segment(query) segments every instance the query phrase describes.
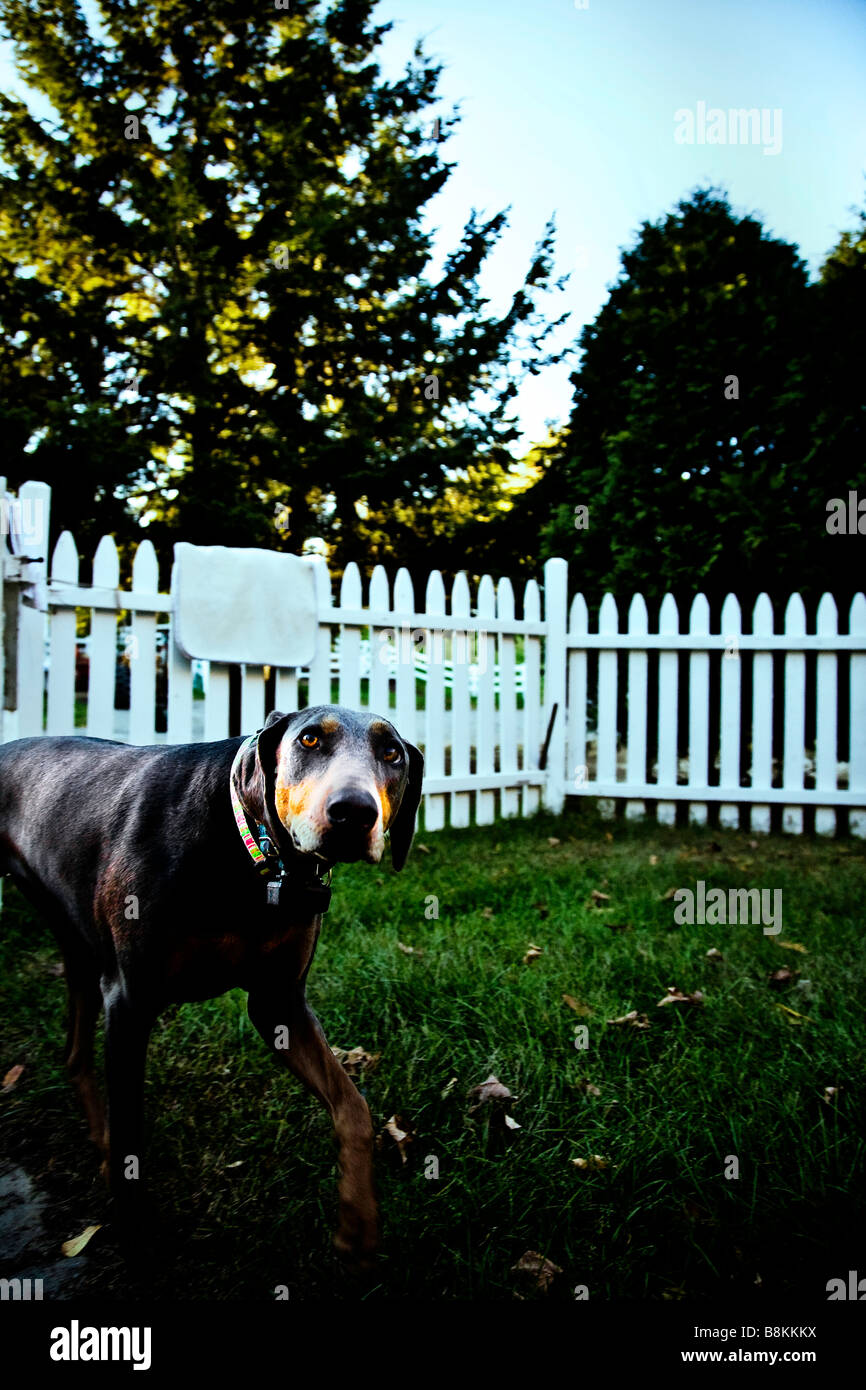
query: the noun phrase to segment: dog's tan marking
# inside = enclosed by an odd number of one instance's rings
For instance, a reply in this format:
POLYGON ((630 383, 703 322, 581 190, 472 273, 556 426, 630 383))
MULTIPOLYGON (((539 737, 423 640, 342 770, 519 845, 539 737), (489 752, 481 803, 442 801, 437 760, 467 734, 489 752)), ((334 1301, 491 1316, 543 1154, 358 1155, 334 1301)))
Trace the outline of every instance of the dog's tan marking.
POLYGON ((275 791, 275 803, 280 820, 287 825, 291 819, 303 814, 307 809, 314 790, 319 786, 314 779, 304 779, 303 781, 285 786, 276 786, 275 791))
POLYGON ((331 715, 325 715, 319 722, 319 726, 324 734, 330 734, 336 733, 340 727, 340 723, 338 719, 331 715))

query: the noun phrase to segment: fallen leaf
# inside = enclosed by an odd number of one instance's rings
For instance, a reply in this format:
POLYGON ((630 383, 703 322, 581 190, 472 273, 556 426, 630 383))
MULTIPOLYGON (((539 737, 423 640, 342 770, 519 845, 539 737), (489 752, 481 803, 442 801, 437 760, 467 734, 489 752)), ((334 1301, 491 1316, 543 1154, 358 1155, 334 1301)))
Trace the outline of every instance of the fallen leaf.
POLYGON ((584 1170, 603 1170, 609 1166, 609 1160, 599 1154, 591 1155, 587 1158, 580 1157, 571 1160, 572 1164, 579 1169, 584 1170))
POLYGON ((756 850, 759 846, 759 842, 753 839, 748 841, 749 848, 756 850))
POLYGON ((494 915, 494 911, 490 906, 486 906, 481 912, 482 917, 486 920, 492 919, 494 915))
POLYGON ((475 1103, 469 1110, 470 1115, 475 1113, 488 1103, 496 1106, 515 1099, 509 1089, 492 1073, 483 1083, 471 1089, 468 1093, 470 1099, 475 1098, 475 1103))
POLYGON ((595 889, 593 889, 590 894, 590 898, 593 904, 610 902, 610 896, 595 889))
POLYGON ((423 956, 424 952, 422 949, 406 945, 398 940, 396 944, 399 950, 405 954, 412 955, 423 956))
POLYGON ((62 1243, 61 1249, 64 1256, 72 1258, 79 1254, 87 1245, 95 1233, 102 1227, 99 1225, 89 1225, 81 1234, 62 1243))
POLYGON ((649 861, 650 866, 656 866, 659 861, 658 856, 652 853, 649 857, 649 861))
POLYGON ((425 854, 429 854, 431 852, 428 846, 424 845, 426 844, 416 842, 413 846, 414 850, 425 854))
POLYGON ((47 975, 53 978, 58 978, 65 975, 65 967, 63 961, 55 961, 48 964, 46 968, 47 975))
POLYGON ((441 1098, 444 1098, 451 1093, 458 1082, 458 1077, 456 1076, 451 1078, 451 1079, 440 1093, 441 1098))
POLYGON ((813 1021, 809 1016, 799 1013, 795 1010, 779 1002, 775 1002, 774 1006, 782 1011, 789 1017, 797 1022, 808 1021, 813 1021))
POLYGON ((507 1128, 513 1130, 517 1130, 521 1128, 519 1124, 513 1117, 506 1113, 504 1116, 504 1121, 507 1128))
POLYGON ((656 1007, 678 1004, 686 1004, 698 1007, 703 1006, 704 998, 702 991, 698 990, 688 994, 683 992, 677 986, 669 985, 666 994, 659 1002, 656 1007))
POLYGON ((771 972, 768 978, 768 983, 772 989, 781 989, 792 982, 800 972, 794 972, 784 967, 771 972))
POLYGON ((225 1165, 225 1169, 233 1169, 238 1168, 244 1164, 245 1160, 237 1160, 225 1165))
POLYGON ((821 1099, 825 1103, 829 1105, 835 1103, 841 1088, 834 1086, 825 1086, 821 1099))
POLYGON ((332 1053, 350 1077, 356 1077, 366 1070, 372 1070, 380 1059, 381 1053, 371 1054, 360 1046, 349 1050, 336 1047, 331 1048, 332 1053))
POLYGON ((651 1026, 650 1021, 647 1015, 642 1013, 639 1014, 637 1010, 633 1010, 621 1017, 607 1020, 607 1023, 612 1026, 623 1025, 643 1030, 647 1029, 651 1026))
POLYGON ((559 838, 551 836, 552 837, 548 837, 548 845, 552 847, 556 847, 560 845, 561 841, 559 838))
POLYGON ((724 958, 722 952, 717 948, 714 947, 709 949, 706 953, 707 958, 712 961, 717 962, 722 961, 724 958))
POLYGON ((801 944, 793 942, 781 941, 782 940, 776 942, 777 946, 786 949, 804 954, 808 954, 807 948, 806 948, 801 944))
POLYGON ((661 900, 664 901, 673 899, 674 895, 679 891, 677 887, 671 887, 661 896, 661 900))
POLYGON ((574 1084, 576 1089, 587 1095, 600 1096, 601 1092, 600 1088, 586 1078, 581 1078, 574 1084))
POLYGON ((609 832, 605 832, 605 839, 608 843, 612 842, 614 837, 612 833, 608 831, 609 832))
POLYGON ((547 1292, 555 1276, 562 1273, 562 1269, 535 1251, 527 1250, 512 1268, 512 1272, 531 1279, 538 1289, 542 1292, 547 1292))
POLYGON ((530 943, 526 952, 523 958, 523 963, 529 963, 544 954, 543 948, 542 948, 530 943))
POLYGON ((410 1127, 404 1128, 406 1122, 401 1115, 395 1113, 387 1122, 378 1139, 378 1145, 380 1149, 384 1147, 386 1134, 394 1144, 404 1166, 408 1160, 408 1147, 415 1139, 410 1127))
POLYGON ((2 1087, 2 1092, 5 1093, 12 1091, 16 1085, 25 1068, 23 1064, 16 1064, 8 1071, 4 1077, 2 1087))
POLYGON ((568 1007, 581 1016, 587 1016, 591 1015, 593 1011, 591 1007, 568 994, 562 994, 562 1000, 568 1007))

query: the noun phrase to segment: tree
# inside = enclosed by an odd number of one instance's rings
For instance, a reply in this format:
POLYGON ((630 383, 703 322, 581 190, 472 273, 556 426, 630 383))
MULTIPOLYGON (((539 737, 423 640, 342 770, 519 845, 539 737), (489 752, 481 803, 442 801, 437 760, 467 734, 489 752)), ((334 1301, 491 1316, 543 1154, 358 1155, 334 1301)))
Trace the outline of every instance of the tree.
MULTIPOLYGON (((623 273, 596 319, 581 334, 582 359, 574 376, 574 409, 560 455, 524 503, 537 515, 546 511, 545 550, 574 559, 580 587, 597 600, 602 591, 692 594, 700 589, 717 598, 730 588, 743 596, 848 587, 850 555, 826 529, 826 501, 855 485, 856 458, 833 454, 833 467, 819 443, 831 429, 821 398, 815 291, 795 247, 768 235, 755 218, 734 216, 725 198, 703 189, 658 223, 644 223, 635 246, 623 255, 623 273)), ((849 375, 831 414, 852 410, 855 398, 862 429, 862 388, 849 375)))
MULTIPOLYGON (((53 484, 55 519, 92 538, 106 530, 129 534, 143 518, 155 539, 299 547, 310 535, 324 535, 339 560, 405 559, 421 544, 436 550, 435 507, 474 470, 503 479, 516 430, 509 411, 521 374, 559 359, 543 346, 555 326, 540 313, 538 299, 551 286, 552 224, 544 229, 524 280, 504 315, 492 315, 477 286, 480 269, 505 224, 505 214, 471 218, 439 277, 427 278, 431 236, 420 225, 424 208, 449 177, 429 115, 440 71, 419 50, 401 81, 383 82, 373 55, 389 25, 372 26, 373 0, 301 0, 263 16, 239 0, 198 0, 193 14, 172 0, 98 0, 98 26, 75 0, 0 0, 0 14, 26 84, 51 104, 48 117, 11 95, 0 104, 0 149, 6 168, 0 230, 0 369, 14 476, 39 476, 53 484), (385 537, 378 549, 362 519, 379 516, 385 537), (291 530, 273 528, 276 508, 291 530)), ((446 137, 454 117, 439 121, 446 137)))

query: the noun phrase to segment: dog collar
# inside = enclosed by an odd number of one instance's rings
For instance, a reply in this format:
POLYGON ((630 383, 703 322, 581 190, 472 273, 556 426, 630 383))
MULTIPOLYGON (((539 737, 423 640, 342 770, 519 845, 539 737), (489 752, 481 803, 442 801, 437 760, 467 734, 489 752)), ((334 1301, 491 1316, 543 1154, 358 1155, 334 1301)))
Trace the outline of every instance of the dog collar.
POLYGON ((237 751, 230 774, 230 792, 232 808, 240 836, 256 868, 267 880, 267 903, 272 906, 280 906, 283 888, 291 885, 291 893, 285 896, 298 908, 303 897, 307 897, 309 910, 321 914, 328 910, 331 894, 330 886, 331 867, 326 868, 326 878, 321 874, 319 864, 314 864, 312 879, 298 881, 288 873, 281 857, 265 825, 256 821, 259 839, 257 843, 250 826, 249 818, 237 792, 236 775, 243 755, 254 746, 261 730, 246 738, 237 751))

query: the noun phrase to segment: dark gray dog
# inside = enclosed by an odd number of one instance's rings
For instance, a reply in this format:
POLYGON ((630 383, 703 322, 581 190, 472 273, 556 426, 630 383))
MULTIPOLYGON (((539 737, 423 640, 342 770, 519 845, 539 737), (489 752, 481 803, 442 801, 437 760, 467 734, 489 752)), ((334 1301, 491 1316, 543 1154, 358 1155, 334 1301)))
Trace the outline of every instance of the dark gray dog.
POLYGON ((153 1021, 168 1002, 210 998, 238 985, 249 992, 248 1013, 269 1048, 322 1100, 332 1115, 340 1160, 340 1218, 334 1244, 347 1256, 365 1258, 377 1245, 377 1208, 372 1177, 372 1125, 367 1104, 334 1056, 305 998, 305 982, 331 892, 321 878, 335 862, 380 861, 388 831, 394 868, 402 868, 410 849, 421 792, 423 758, 386 720, 334 706, 317 706, 292 715, 273 713, 257 735, 206 744, 137 747, 85 737, 34 737, 0 745, 0 872, 8 873, 51 924, 64 955, 70 1002, 67 1066, 83 1102, 92 1138, 101 1148, 124 1231, 136 1232, 142 1215, 142 1118, 146 1050, 153 1021), (93 1037, 99 1010, 104 1007, 108 1125, 93 1072, 93 1037))

